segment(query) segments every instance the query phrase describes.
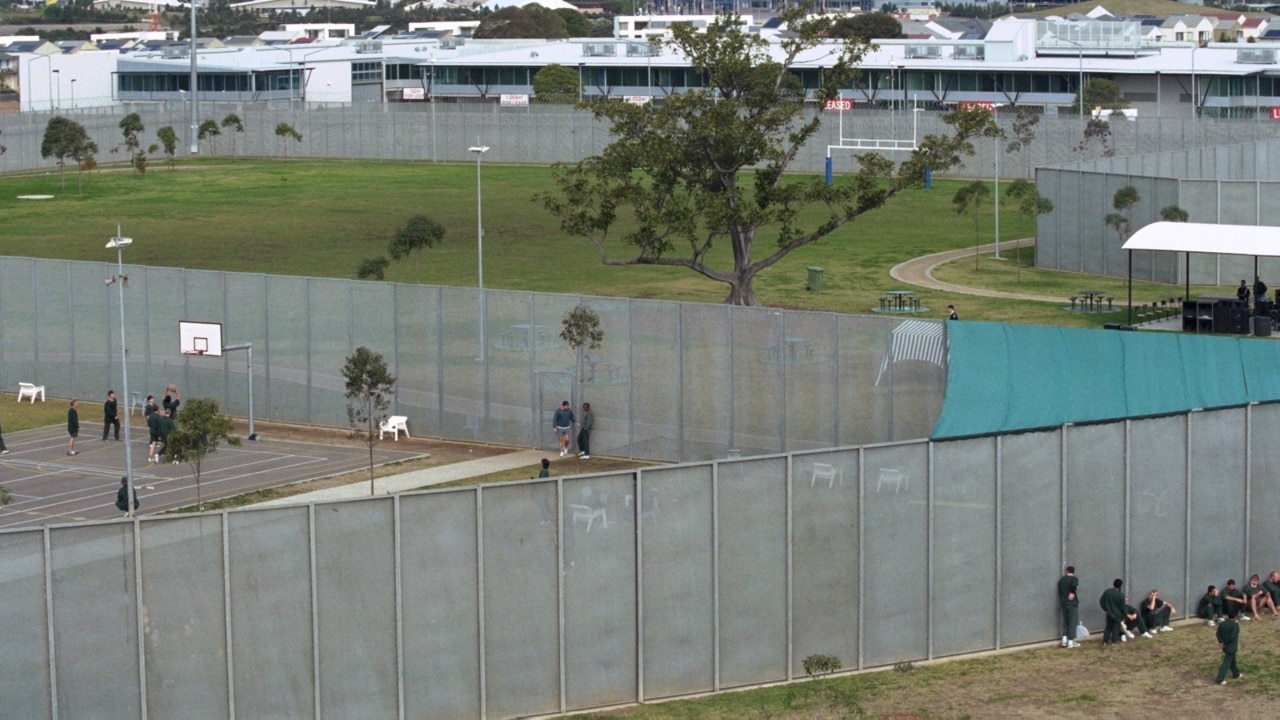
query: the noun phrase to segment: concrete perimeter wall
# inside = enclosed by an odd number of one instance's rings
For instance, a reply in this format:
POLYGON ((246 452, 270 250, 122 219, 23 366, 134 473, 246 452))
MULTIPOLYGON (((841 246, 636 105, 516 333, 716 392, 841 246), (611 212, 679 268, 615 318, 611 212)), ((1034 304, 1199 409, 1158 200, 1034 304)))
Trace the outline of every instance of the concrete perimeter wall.
POLYGON ((868 668, 1057 639, 1056 580, 1068 562, 1079 569, 1082 621, 1095 631, 1103 623, 1095 598, 1118 576, 1136 595, 1154 586, 1179 608, 1192 608, 1204 587, 1265 569, 1280 550, 1273 510, 1280 501, 1280 445, 1273 441, 1280 405, 1267 405, 940 443, 924 441, 681 465, 617 473, 291 507, 151 518, 0 533, 0 686, 6 716, 26 718, 140 717, 513 718, 803 678, 803 658, 816 653, 838 656, 845 668, 868 668))
MULTIPOLYGON (((1270 140, 1125 157, 1105 158, 1037 170, 1037 189, 1054 203, 1056 210, 1037 219, 1037 267, 1124 278, 1129 264, 1119 234, 1105 223, 1105 216, 1113 211, 1114 192, 1127 185, 1137 188, 1141 199, 1131 212, 1133 232, 1160 219, 1160 210, 1174 204, 1189 212, 1189 222, 1246 225, 1280 226, 1280 206, 1274 201, 1280 194, 1280 140, 1270 140)), ((1191 284, 1233 285, 1241 278, 1253 283, 1254 257, 1206 254, 1193 255, 1189 262, 1182 254, 1163 252, 1138 252, 1133 254, 1134 278, 1174 284, 1185 283, 1189 269, 1191 284)), ((1280 276, 1280 258, 1260 258, 1259 274, 1272 285, 1280 276)))
MULTIPOLYGON (((237 156, 460 162, 473 161, 468 148, 479 143, 492 147, 484 162, 544 164, 575 161, 601 152, 610 140, 608 125, 595 121, 589 112, 556 105, 504 108, 494 104, 400 103, 374 106, 305 107, 298 105, 200 103, 201 120, 220 121, 233 111, 244 121, 244 133, 228 131, 201 146, 200 155, 230 158, 234 141, 237 156), (274 134, 278 123, 288 123, 302 135, 302 141, 284 140, 274 134)), ((1142 117, 1134 121, 1114 120, 1109 147, 1117 157, 1168 152, 1280 137, 1280 122, 1142 117)), ((1001 178, 1033 177, 1034 168, 1099 158, 1104 150, 1097 144, 1079 150, 1084 128, 1077 117, 1043 115, 1028 150, 1013 153, 1001 152, 997 139, 975 140, 975 156, 953 174, 960 177, 993 177, 998 157, 1001 178)), ((822 130, 796 157, 795 172, 822 173, 828 146, 840 144, 840 138, 911 141, 913 134, 912 110, 899 108, 895 111, 858 108, 843 114, 824 112, 822 130)), ((185 105, 156 103, 78 111, 67 115, 83 125, 100 147, 99 163, 125 162, 126 156, 109 152, 123 142, 118 123, 129 112, 138 112, 146 129, 140 136, 143 148, 157 142, 155 132, 163 126, 173 127, 180 138, 177 157, 188 157, 190 124, 185 105)), ((57 167, 54 161, 40 158, 41 141, 50 113, 6 114, 0 142, 9 148, 0 158, 0 172, 57 167)), ((948 131, 935 110, 919 112, 917 137, 948 131)), ((833 152, 835 175, 857 171, 852 151, 833 152)), ((1012 140, 1013 112, 1002 112, 997 119, 1012 140)), ((906 158, 905 151, 884 153, 895 162, 906 158)))

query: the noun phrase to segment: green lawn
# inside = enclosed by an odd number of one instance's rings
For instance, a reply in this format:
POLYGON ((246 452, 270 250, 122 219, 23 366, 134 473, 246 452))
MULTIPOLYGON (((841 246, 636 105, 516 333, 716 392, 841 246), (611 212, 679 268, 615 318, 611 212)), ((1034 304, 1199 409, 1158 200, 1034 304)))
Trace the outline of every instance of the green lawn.
MULTIPOLYGON (((157 163, 143 177, 115 166, 85 176, 84 199, 77 199, 75 173, 68 172, 66 190, 61 189, 57 170, 0 177, 0 212, 6 220, 0 253, 109 262, 115 259, 103 246, 119 225, 135 242, 125 253, 126 262, 148 265, 328 277, 353 277, 362 259, 385 254, 388 240, 413 213, 426 212, 447 228, 443 245, 425 252, 419 265, 410 260, 392 265, 387 278, 394 281, 466 286, 477 283, 475 166, 372 162, 223 160, 179 164, 174 172, 157 163), (19 200, 18 195, 55 195, 50 200, 19 200)), ((550 182, 548 168, 488 165, 483 168, 486 287, 715 302, 722 301, 727 288, 684 269, 645 267, 605 267, 588 241, 562 235, 555 221, 532 198, 550 182)), ((759 276, 755 287, 766 305, 867 313, 882 292, 898 285, 886 275, 892 265, 921 254, 971 245, 975 239, 972 222, 953 213, 951 198, 961 182, 939 181, 932 190, 905 191, 885 207, 796 252, 759 276), (806 292, 807 266, 825 267, 824 291, 806 292)), ((1062 323, 1062 313, 1029 307, 1010 314, 1007 303, 964 299, 965 317, 1062 323)), ((1025 226, 1014 211, 1002 212, 1002 237, 1013 240, 1025 226)), ((924 302, 937 318, 950 299, 924 291, 924 302)), ((993 234, 989 217, 980 232, 985 243, 993 234)))

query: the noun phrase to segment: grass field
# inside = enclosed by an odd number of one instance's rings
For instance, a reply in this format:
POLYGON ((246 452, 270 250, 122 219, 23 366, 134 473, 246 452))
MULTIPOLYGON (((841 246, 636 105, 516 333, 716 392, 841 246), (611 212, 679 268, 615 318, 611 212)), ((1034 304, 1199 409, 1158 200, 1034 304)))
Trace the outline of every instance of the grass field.
MULTIPOLYGON (((389 237, 414 213, 425 212, 447 227, 445 244, 424 254, 419 267, 411 260, 391 266, 389 280, 471 287, 476 283, 475 166, 361 162, 199 161, 171 171, 157 164, 143 177, 111 167, 85 179, 85 200, 76 199, 74 174, 62 190, 56 171, 0 177, 0 212, 6 220, 0 254, 114 262, 114 255, 102 247, 119 225, 135 242, 125 254, 131 264, 350 278, 363 258, 384 254, 389 237), (52 200, 18 200, 17 195, 54 194, 52 200)), ((1270 713, 1280 693, 1280 621, 1265 620, 1248 627, 1241 659, 1247 681, 1227 688, 1209 685, 1217 654, 1207 627, 1195 626, 1105 653, 1092 643, 1074 652, 1045 648, 980 659, 916 666, 592 714, 597 718, 788 718, 1183 717, 1220 712, 1224 704, 1247 714, 1270 713)), ((766 305, 865 313, 884 290, 897 287, 888 269, 912 257, 974 245, 974 225, 952 211, 951 197, 962 183, 939 181, 931 191, 913 190, 824 240, 794 253, 758 278, 757 293, 766 305), (804 291, 807 266, 825 267, 825 289, 818 294, 804 291)), ((564 237, 531 196, 549 182, 546 168, 487 166, 483 169, 486 287, 719 302, 726 288, 682 269, 604 267, 586 240, 564 237)), ((1020 280, 1016 261, 969 257, 939 269, 938 279, 963 285, 1066 298, 1086 284, 1123 298, 1122 282, 1033 269, 1031 252, 1023 251, 1020 280)), ((938 318, 948 301, 960 305, 967 319, 1096 326, 1119 318, 1064 313, 1063 304, 948 296, 914 287, 938 318)), ((7 432, 65 421, 66 406, 57 402, 19 406, 6 394, 0 397, 0 426, 7 432)), ((1027 234, 1025 221, 1007 209, 1000 222, 1004 241, 1027 234)), ((1179 287, 1138 285, 1135 299, 1182 293, 1179 287)), ((99 406, 82 404, 81 421, 95 422, 99 406)), ((528 477, 534 469, 523 468, 485 482, 528 477)), ((892 622, 911 622, 917 607, 892 615, 892 622)), ((993 231, 989 219, 978 228, 982 243, 989 242, 993 231)))
MULTIPOLYGON (((389 268, 388 280, 474 287, 477 279, 475 166, 406 163, 255 161, 196 161, 170 170, 158 163, 142 177, 116 166, 85 176, 84 199, 76 199, 74 171, 62 190, 56 170, 0 177, 0 212, 6 219, 0 254, 112 262, 115 256, 103 247, 118 225, 136 242, 125 252, 126 263, 202 269, 353 278, 362 259, 385 254, 389 238, 415 213, 426 213, 446 227, 444 244, 389 268), (54 195, 50 200, 20 200, 19 195, 54 195)), ((605 267, 587 240, 562 235, 555 220, 532 199, 550 181, 547 168, 486 165, 483 169, 485 287, 712 302, 722 301, 728 288, 681 268, 605 267)), ((797 251, 757 277, 756 288, 762 304, 865 314, 884 291, 900 285, 887 275, 893 265, 924 254, 974 246, 973 222, 953 211, 951 198, 962 183, 938 180, 932 190, 912 190, 818 242, 797 251), (824 289, 816 294, 805 291, 808 265, 825 268, 824 289)), ((963 306, 965 318, 1053 324, 1099 325, 1107 319, 1062 313, 1061 305, 966 297, 962 300, 914 287, 937 318, 950 301, 963 306)), ((1073 288, 1086 280, 1067 273, 1024 273, 1021 284, 1010 274, 992 270, 968 279, 982 286, 1028 294, 1057 284, 1073 288)), ((1002 236, 1005 241, 1028 233, 1028 225, 1009 205, 1002 205, 1002 236)), ((991 242, 993 218, 988 214, 978 230, 981 242, 991 242)))

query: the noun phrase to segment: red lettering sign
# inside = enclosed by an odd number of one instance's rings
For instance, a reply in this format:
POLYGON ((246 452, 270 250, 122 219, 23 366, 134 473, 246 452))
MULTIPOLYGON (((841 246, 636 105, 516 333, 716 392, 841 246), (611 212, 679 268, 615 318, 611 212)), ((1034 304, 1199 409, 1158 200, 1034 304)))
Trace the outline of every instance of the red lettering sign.
POLYGON ((826 101, 824 105, 823 109, 829 111, 852 111, 854 106, 853 100, 848 98, 834 98, 826 101))
POLYGON ((958 108, 963 111, 978 109, 982 109, 994 114, 997 106, 994 102, 984 101, 962 101, 958 103, 958 108))
POLYGON ((1270 107, 1270 116, 1273 121, 1280 121, 1280 106, 1275 107, 1270 107))

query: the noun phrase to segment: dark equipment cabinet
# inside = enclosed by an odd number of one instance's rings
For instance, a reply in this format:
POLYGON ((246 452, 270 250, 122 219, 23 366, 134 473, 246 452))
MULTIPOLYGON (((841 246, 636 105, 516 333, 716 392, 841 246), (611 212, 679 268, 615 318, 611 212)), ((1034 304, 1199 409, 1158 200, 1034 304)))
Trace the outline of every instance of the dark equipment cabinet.
POLYGON ((1231 334, 1246 334, 1250 332, 1248 303, 1234 297, 1220 296, 1203 296, 1195 300, 1183 301, 1183 330, 1187 332, 1231 334))

